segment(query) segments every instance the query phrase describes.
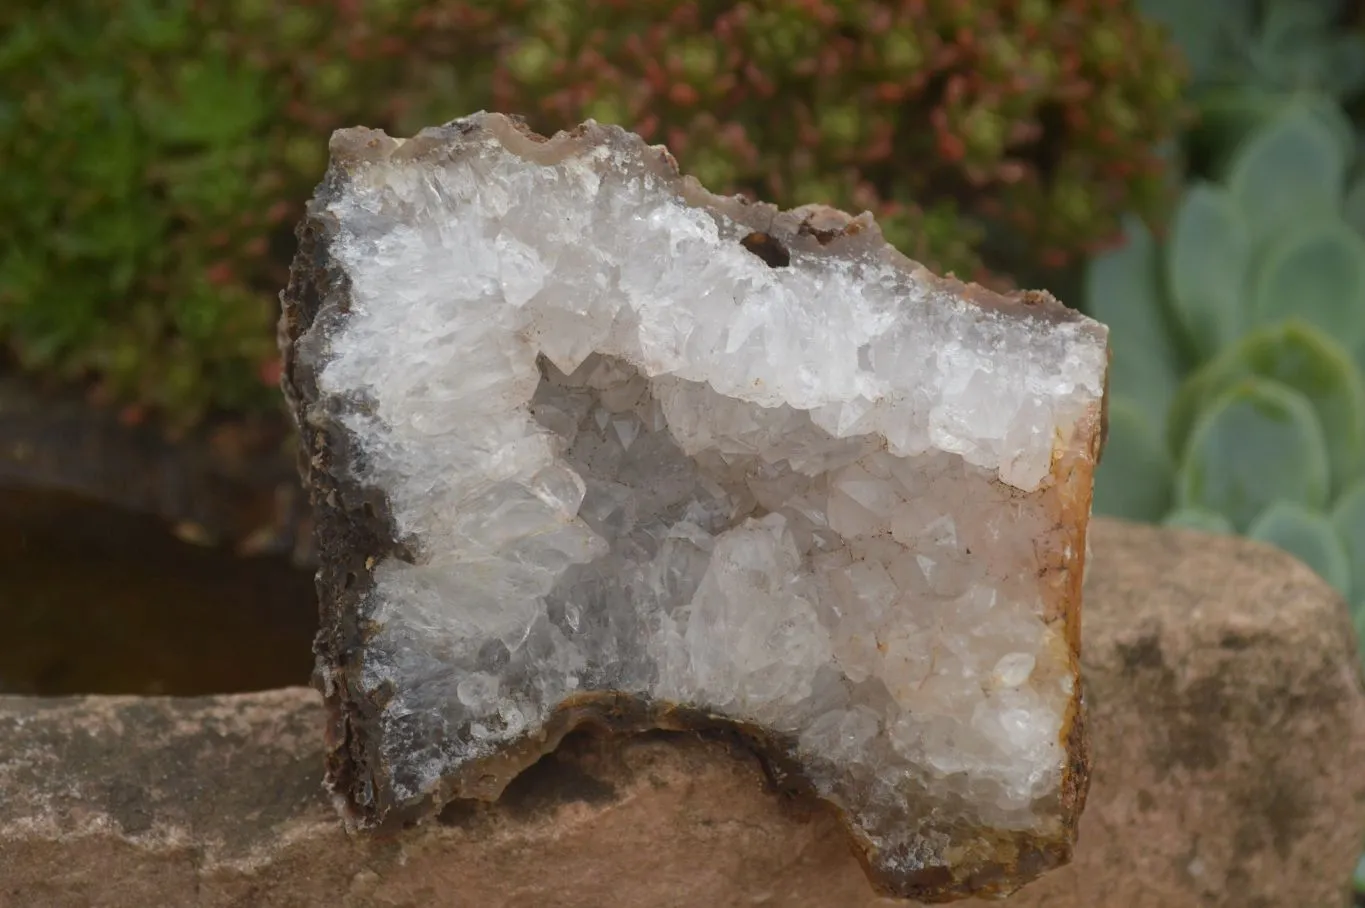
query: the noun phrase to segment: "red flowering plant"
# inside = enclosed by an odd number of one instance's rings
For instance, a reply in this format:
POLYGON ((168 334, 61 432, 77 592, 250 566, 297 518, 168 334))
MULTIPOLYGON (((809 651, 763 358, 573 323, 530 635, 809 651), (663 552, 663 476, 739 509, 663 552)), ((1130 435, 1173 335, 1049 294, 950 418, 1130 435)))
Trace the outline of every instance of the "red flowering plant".
POLYGON ((816 201, 877 214, 890 240, 929 266, 978 279, 1008 280, 1009 273, 990 275, 981 258, 1005 273, 1016 260, 1060 268, 1101 247, 1118 232, 1117 214, 1130 209, 1156 215, 1165 201, 1158 146, 1172 135, 1180 120, 1182 74, 1162 33, 1124 0, 906 0, 899 2, 788 0, 744 3, 670 0, 642 5, 624 0, 595 0, 581 4, 530 3, 526 35, 506 47, 492 83, 495 107, 526 111, 547 128, 563 126, 588 115, 629 126, 669 146, 684 167, 713 189, 742 191, 790 205, 816 201))

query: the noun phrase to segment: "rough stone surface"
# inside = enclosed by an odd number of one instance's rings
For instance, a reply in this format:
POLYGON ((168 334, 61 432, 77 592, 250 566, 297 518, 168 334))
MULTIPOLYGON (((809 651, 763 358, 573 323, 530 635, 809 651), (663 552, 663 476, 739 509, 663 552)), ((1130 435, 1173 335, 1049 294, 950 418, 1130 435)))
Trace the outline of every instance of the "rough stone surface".
MULTIPOLYGON (((499 803, 452 807, 436 822, 391 837, 347 836, 321 790, 321 710, 312 691, 287 690, 214 699, 0 699, 0 905, 4 908, 193 908, 346 906, 352 908, 717 908, 764 905, 786 908, 881 908, 902 903, 875 897, 834 818, 810 801, 779 795, 743 745, 661 732, 623 741, 577 736, 512 784, 499 803)), ((1365 705, 1345 605, 1307 569, 1279 552, 1245 541, 1096 521, 1087 591, 1084 662, 1093 704, 1094 781, 1074 861, 1023 889, 1004 903, 1032 908, 1341 908, 1365 819, 1365 705)))
POLYGON ((873 221, 715 198, 635 135, 591 123, 544 140, 502 115, 478 114, 405 140, 358 128, 333 135, 331 167, 310 209, 284 309, 285 386, 305 436, 323 563, 319 681, 336 714, 332 781, 349 822, 367 829, 431 815, 451 798, 493 799, 516 773, 585 721, 621 728, 726 728, 744 731, 775 767, 836 805, 879 887, 928 899, 1008 891, 1067 859, 1084 795, 1086 750, 1075 646, 1092 470, 1100 443, 1107 357, 1107 329, 1040 293, 1002 296, 933 275, 883 243, 873 221))

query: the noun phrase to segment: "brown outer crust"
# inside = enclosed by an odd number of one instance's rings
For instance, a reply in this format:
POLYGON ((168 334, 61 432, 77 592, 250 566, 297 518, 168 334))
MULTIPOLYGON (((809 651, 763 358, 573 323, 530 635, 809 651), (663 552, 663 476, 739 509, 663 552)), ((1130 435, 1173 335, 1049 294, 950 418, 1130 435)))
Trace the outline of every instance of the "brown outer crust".
MULTIPOLYGON (((298 343, 312 331, 317 342, 345 317, 350 305, 350 281, 331 257, 329 245, 337 227, 325 204, 341 193, 355 170, 376 159, 446 157, 461 138, 483 129, 525 159, 549 165, 587 146, 641 141, 623 130, 590 122, 549 139, 531 133, 518 118, 479 114, 401 141, 362 127, 333 133, 329 169, 297 231, 299 247, 282 300, 279 341, 283 357, 282 387, 300 430, 299 468, 314 507, 320 568, 317 574, 320 616, 314 684, 323 694, 328 715, 326 781, 346 821, 352 828, 388 830, 427 819, 455 798, 497 799, 505 785, 580 725, 596 724, 625 734, 655 728, 736 735, 760 756, 777 786, 814 797, 791 743, 764 729, 691 708, 612 693, 586 694, 562 703, 545 726, 496 757, 467 764, 425 795, 400 802, 393 799, 376 725, 387 695, 366 693, 359 684, 360 656, 369 634, 361 615, 364 599, 373 586, 372 568, 388 557, 412 562, 412 553, 398 540, 386 496, 347 479, 354 441, 338 421, 322 411, 314 366, 299 356, 298 343)), ((939 903, 975 896, 1005 895, 1070 859, 1089 779, 1089 752, 1079 674, 1080 592, 1094 463, 1102 444, 1105 401, 1054 451, 1051 500, 1069 543, 1044 565, 1045 614, 1049 622, 1063 622, 1076 692, 1061 731, 1068 758, 1057 802, 1061 823, 1050 835, 977 830, 989 844, 951 867, 935 867, 913 874, 887 875, 872 860, 871 845, 832 804, 873 884, 885 894, 939 903)), ((847 258, 879 257, 982 308, 1059 323, 1085 320, 1047 293, 1032 291, 1006 295, 932 274, 885 243, 869 214, 854 217, 819 205, 780 212, 775 206, 711 194, 690 177, 682 177, 668 150, 655 146, 653 164, 689 204, 717 211, 744 226, 770 234, 792 249, 847 258)))

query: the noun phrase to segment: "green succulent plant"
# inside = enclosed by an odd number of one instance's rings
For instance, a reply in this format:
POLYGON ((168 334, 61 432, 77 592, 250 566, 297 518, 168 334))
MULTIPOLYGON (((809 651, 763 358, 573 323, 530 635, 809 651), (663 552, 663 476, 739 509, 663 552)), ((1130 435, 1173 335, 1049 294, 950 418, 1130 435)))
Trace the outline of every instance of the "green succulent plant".
POLYGON ((1085 301, 1090 313, 1111 326, 1112 364, 1109 454, 1096 475, 1095 506, 1097 513, 1248 536, 1274 544, 1298 556, 1354 603, 1358 623, 1365 612, 1365 236, 1351 200, 1363 191, 1350 180, 1357 154, 1352 135, 1319 97, 1286 106, 1230 148, 1215 179, 1194 178, 1186 187, 1166 235, 1158 240, 1137 219, 1128 220, 1126 245, 1089 263, 1085 301))
POLYGON ((1142 12, 1165 27, 1185 58, 1191 78, 1187 91, 1201 112, 1185 143, 1198 159, 1214 156, 1267 121, 1275 118, 1286 106, 1304 103, 1308 95, 1321 113, 1332 118, 1337 105, 1348 103, 1365 92, 1365 32, 1348 22, 1357 12, 1344 0, 1138 0, 1142 12))
POLYGON ((1365 88, 1365 37, 1341 26, 1352 10, 1344 0, 1139 0, 1140 11, 1167 27, 1188 60, 1195 90, 1233 85, 1249 86, 1266 90, 1321 90, 1339 99, 1365 88))

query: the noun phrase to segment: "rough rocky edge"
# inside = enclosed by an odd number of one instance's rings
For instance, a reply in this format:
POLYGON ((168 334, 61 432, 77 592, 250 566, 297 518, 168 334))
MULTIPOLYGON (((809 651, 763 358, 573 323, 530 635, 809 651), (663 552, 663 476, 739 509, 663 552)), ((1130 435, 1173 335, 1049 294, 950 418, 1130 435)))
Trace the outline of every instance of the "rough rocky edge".
POLYGON ((404 140, 363 128, 334 134, 329 171, 306 216, 281 323, 286 392, 303 434, 303 468, 317 510, 322 616, 317 677, 330 709, 328 781, 352 826, 385 829, 431 817, 454 798, 495 799, 510 780, 585 722, 625 732, 656 727, 738 736, 762 755, 776 784, 821 798, 838 812, 874 883, 887 893, 933 901, 1009 892, 1069 858, 1088 777, 1078 657, 1080 597, 1094 465, 1102 442, 1107 346, 1105 329, 1038 292, 1004 296, 932 274, 886 246, 872 220, 813 207, 788 212, 707 193, 659 147, 595 122, 545 140, 504 115, 480 113, 404 140))

